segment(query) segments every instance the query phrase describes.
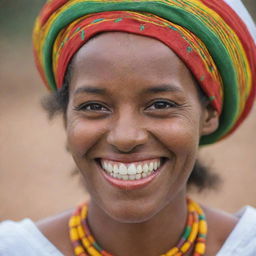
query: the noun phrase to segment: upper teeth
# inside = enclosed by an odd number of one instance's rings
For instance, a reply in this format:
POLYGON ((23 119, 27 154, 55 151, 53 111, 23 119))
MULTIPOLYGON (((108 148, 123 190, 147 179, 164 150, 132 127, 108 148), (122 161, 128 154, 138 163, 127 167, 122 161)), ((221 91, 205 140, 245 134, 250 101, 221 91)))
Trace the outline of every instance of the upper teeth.
POLYGON ((151 160, 147 161, 130 163, 129 164, 125 163, 116 162, 102 159, 101 164, 104 170, 106 171, 112 176, 116 178, 127 180, 131 180, 138 179, 146 177, 151 174, 154 170, 157 170, 160 166, 160 159, 151 160))

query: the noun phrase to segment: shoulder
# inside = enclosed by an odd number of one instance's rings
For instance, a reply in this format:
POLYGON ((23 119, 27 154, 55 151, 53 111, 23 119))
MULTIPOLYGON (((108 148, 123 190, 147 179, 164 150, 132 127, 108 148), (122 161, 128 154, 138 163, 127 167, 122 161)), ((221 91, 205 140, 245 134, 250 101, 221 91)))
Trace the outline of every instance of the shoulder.
POLYGON ((245 207, 239 214, 233 215, 217 210, 205 208, 205 211, 208 222, 208 232, 207 255, 228 256, 256 256, 256 209, 249 207, 245 207))
POLYGON ((0 255, 16 256, 21 255, 31 256, 35 255, 40 256, 45 256, 49 255, 56 256, 64 256, 58 252, 58 251, 37 228, 35 224, 29 219, 25 219, 19 222, 9 221, 5 221, 0 223, 0 255))
POLYGON ((204 209, 206 216, 208 226, 207 243, 207 255, 216 255, 216 254, 220 249, 236 225, 238 221, 238 218, 232 215, 222 211, 205 207, 204 209))
POLYGON ((237 214, 239 220, 238 222, 225 242, 218 255, 219 256, 236 256, 240 255, 249 256, 256 256, 256 209, 251 207, 247 206, 237 214))
POLYGON ((73 255, 73 250, 72 246, 70 242, 69 233, 69 227, 68 223, 71 215, 73 211, 67 211, 65 212, 60 214, 40 221, 36 223, 37 227, 47 239, 65 255, 73 255))

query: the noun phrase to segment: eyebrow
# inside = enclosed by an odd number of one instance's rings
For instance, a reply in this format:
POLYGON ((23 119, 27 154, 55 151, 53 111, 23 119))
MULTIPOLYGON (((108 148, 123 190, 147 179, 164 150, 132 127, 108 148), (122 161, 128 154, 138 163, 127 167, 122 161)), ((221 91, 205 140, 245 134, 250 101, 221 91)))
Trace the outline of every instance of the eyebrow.
POLYGON ((84 87, 80 87, 75 90, 74 94, 86 93, 93 94, 105 95, 106 93, 106 89, 102 88, 95 87, 91 87, 83 86, 84 87))
POLYGON ((184 91, 182 89, 178 87, 173 85, 163 84, 164 85, 160 85, 148 88, 144 90, 144 93, 153 93, 170 92, 180 92, 180 93, 184 91))
MULTIPOLYGON (((182 92, 182 89, 176 86, 172 85, 167 85, 167 84, 165 85, 160 85, 148 88, 147 88, 142 92, 145 94, 159 93, 166 92, 182 92)), ((103 88, 87 86, 83 86, 76 89, 74 93, 76 96, 76 94, 85 93, 102 95, 106 95, 107 94, 107 90, 103 88)))

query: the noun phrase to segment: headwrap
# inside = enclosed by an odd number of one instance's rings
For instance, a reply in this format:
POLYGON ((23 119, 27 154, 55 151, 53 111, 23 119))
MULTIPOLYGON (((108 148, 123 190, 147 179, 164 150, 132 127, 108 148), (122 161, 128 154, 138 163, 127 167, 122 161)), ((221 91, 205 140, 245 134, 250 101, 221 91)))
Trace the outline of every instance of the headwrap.
POLYGON ((220 115, 220 125, 214 133, 201 138, 201 145, 215 142, 225 137, 231 133, 238 127, 248 114, 252 107, 256 92, 256 28, 250 16, 240 0, 134 0, 49 0, 44 6, 36 21, 33 37, 35 59, 39 72, 47 87, 51 90, 56 90, 62 87, 67 67, 73 56, 87 41, 98 33, 110 31, 118 31, 147 36, 161 41, 175 52, 191 71, 202 89, 209 99, 212 105, 220 115))

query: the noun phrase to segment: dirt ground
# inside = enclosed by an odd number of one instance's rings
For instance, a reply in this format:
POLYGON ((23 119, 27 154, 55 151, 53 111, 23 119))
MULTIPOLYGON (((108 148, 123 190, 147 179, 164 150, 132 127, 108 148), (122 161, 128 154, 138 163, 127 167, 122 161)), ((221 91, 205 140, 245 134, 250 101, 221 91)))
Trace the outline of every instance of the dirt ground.
MULTIPOLYGON (((60 117, 50 123, 40 105, 40 100, 47 92, 43 86, 34 67, 30 47, 29 45, 14 51, 8 45, 1 49, 0 68, 0 79, 1 83, 0 92, 0 194, 0 221, 7 218, 17 220, 28 216, 34 220, 54 214, 75 206, 80 202, 87 199, 87 195, 80 183, 78 176, 71 176, 74 165, 71 158, 65 150, 65 134, 60 117)), ((256 138, 255 134, 256 128, 255 107, 249 118, 238 132, 229 138, 215 145, 202 149, 200 153, 202 159, 217 172, 221 175, 223 182, 217 191, 193 194, 194 197, 208 205, 232 212, 236 211, 247 203, 256 207, 256 138)))

